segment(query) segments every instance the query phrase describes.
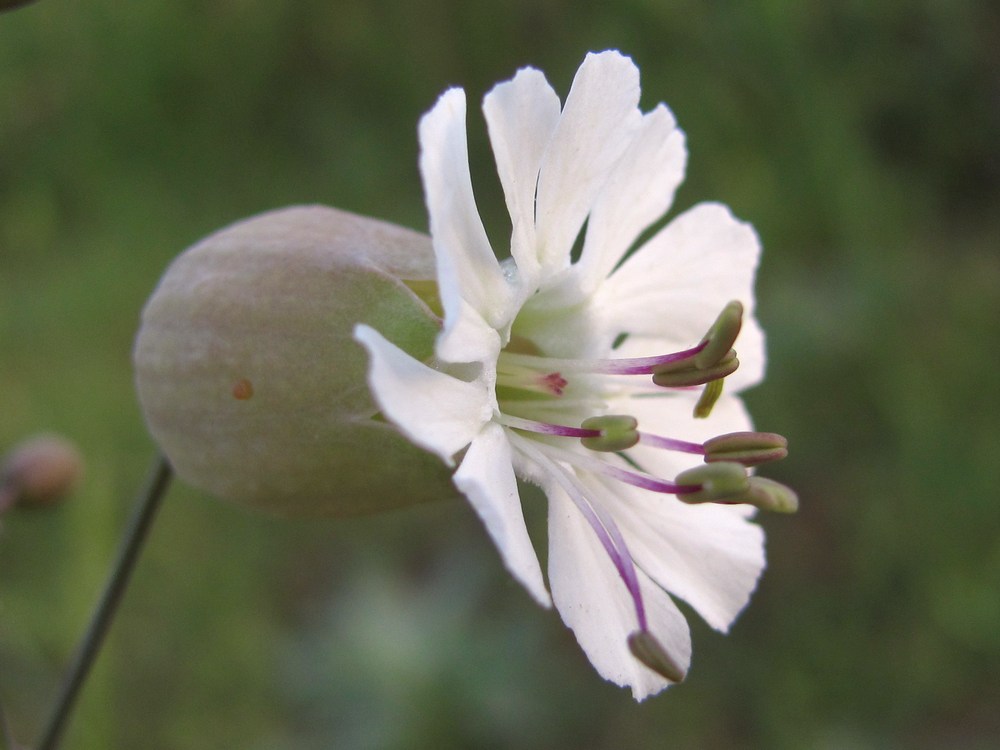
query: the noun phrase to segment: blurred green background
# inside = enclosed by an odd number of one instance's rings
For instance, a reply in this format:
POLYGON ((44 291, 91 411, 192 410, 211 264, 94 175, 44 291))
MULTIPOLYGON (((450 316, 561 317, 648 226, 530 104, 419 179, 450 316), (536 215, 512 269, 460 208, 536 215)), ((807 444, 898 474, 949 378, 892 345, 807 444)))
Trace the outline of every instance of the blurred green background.
MULTIPOLYGON (((794 453, 770 474, 798 488, 804 505, 796 518, 766 518, 770 566, 753 601, 728 638, 693 620, 695 659, 688 682, 640 705, 596 675, 554 613, 541 611, 508 576, 470 509, 451 503, 338 524, 277 521, 224 505, 179 485, 170 493, 118 620, 65 739, 68 750, 120 748, 993 748, 1000 742, 1000 380, 993 371, 1000 330, 1000 11, 993 2, 923 0, 865 3, 517 0, 501 4, 452 1, 147 0, 140 2, 44 0, 0 16, 0 449, 37 430, 58 430, 80 443, 89 464, 86 480, 74 501, 52 512, 10 515, 0 530, 0 697, 16 735, 27 744, 38 736, 65 665, 97 596, 151 452, 131 385, 130 348, 141 306, 170 258, 196 239, 238 218, 288 203, 321 202, 422 229, 427 226, 416 166, 416 121, 448 84, 466 86, 472 102, 525 63, 542 68, 563 95, 585 51, 616 47, 632 55, 642 70, 645 108, 666 100, 688 135, 691 167, 677 206, 718 199, 755 224, 766 248, 759 280, 759 313, 770 336, 770 380, 747 397, 761 427, 789 435, 794 453)), ((504 213, 479 112, 469 116, 473 166, 488 224, 502 229, 504 213)))

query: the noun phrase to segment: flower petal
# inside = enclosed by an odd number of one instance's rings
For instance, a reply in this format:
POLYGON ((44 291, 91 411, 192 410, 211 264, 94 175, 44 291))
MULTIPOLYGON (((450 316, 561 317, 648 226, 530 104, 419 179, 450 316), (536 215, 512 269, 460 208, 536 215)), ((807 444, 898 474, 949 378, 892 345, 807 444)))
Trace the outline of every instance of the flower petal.
POLYGON ((511 292, 490 245, 475 203, 469 168, 465 121, 466 111, 465 93, 460 89, 451 89, 442 95, 433 109, 422 118, 419 128, 421 150, 420 163, 437 265, 439 289, 445 314, 445 336, 454 328, 463 312, 461 301, 465 301, 494 328, 502 328, 506 323, 511 292))
POLYGON ((540 71, 528 67, 518 71, 513 79, 495 86, 484 98, 483 107, 498 171, 512 223, 511 252, 524 279, 533 278, 538 269, 535 245, 535 195, 542 158, 560 116, 561 101, 540 71))
POLYGON ((594 295, 592 306, 601 313, 602 339, 612 339, 620 333, 630 334, 617 356, 636 356, 688 347, 698 342, 726 303, 735 299, 744 304, 744 325, 736 344, 741 367, 727 382, 733 390, 748 387, 762 380, 765 360, 763 334, 754 317, 754 278, 760 251, 759 239, 751 226, 734 218, 728 208, 719 204, 707 203, 698 205, 675 219, 646 243, 617 270, 594 295))
POLYGON ((677 188, 683 180, 687 154, 684 135, 677 127, 673 116, 663 104, 644 116, 641 127, 603 186, 590 215, 582 254, 577 267, 580 278, 578 282, 584 294, 591 294, 611 272, 641 232, 666 213, 670 206, 677 188))
POLYGON ((483 383, 463 381, 428 367, 394 345, 369 326, 357 325, 353 337, 368 350, 370 361, 368 380, 374 398, 386 418, 394 424, 414 443, 436 454, 449 466, 454 466, 454 454, 469 444, 491 418, 492 410, 490 393, 483 383))
POLYGON ((617 52, 610 51, 597 54, 589 53, 577 72, 560 119, 544 156, 539 174, 537 201, 538 252, 541 267, 551 273, 568 266, 573 244, 592 206, 612 167, 625 150, 641 121, 639 108, 639 72, 631 60, 617 52))
MULTIPOLYGON (((660 691, 671 683, 643 665, 632 655, 627 644, 627 637, 638 629, 633 601, 610 559, 582 514, 560 488, 553 484, 545 488, 549 499, 549 576, 553 600, 563 620, 574 632, 578 641, 599 674, 617 685, 631 686, 634 697, 639 700, 660 691)), ((691 646, 688 626, 678 608, 664 591, 652 583, 640 570, 638 575, 650 631, 682 669, 686 670, 690 660, 691 646)))
POLYGON ((435 342, 435 353, 438 358, 448 363, 464 363, 477 362, 482 363, 486 369, 495 369, 495 363, 501 347, 501 341, 498 333, 466 300, 460 300, 456 312, 451 319, 451 326, 444 329, 438 336, 435 342))
POLYGON ((499 551, 508 570, 542 606, 551 607, 551 601, 543 581, 540 565, 525 526, 517 484, 512 465, 512 452, 502 427, 494 423, 486 424, 480 435, 473 440, 453 479, 455 485, 468 499, 482 520, 499 551))

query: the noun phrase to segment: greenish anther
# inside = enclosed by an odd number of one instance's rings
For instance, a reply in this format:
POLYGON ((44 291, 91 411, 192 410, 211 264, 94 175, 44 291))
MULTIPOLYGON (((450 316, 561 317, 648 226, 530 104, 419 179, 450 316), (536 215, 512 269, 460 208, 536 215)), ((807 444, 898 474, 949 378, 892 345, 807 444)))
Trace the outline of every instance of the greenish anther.
POLYGON ((723 392, 723 379, 719 379, 708 382, 705 386, 693 411, 693 416, 696 418, 704 419, 710 416, 712 410, 723 392))
POLYGON ((752 505, 764 511, 782 513, 793 513, 797 511, 799 503, 797 493, 790 488, 776 481, 764 477, 752 476, 749 482, 749 488, 741 502, 752 505))
POLYGON ((715 364, 703 369, 691 365, 689 360, 682 363, 675 363, 657 368, 652 376, 652 380, 655 385, 663 387, 687 387, 701 385, 723 378, 735 372, 739 365, 735 350, 731 350, 715 364))
POLYGON ((723 435, 710 439, 704 443, 706 462, 734 461, 746 466, 755 466, 763 463, 784 459, 787 455, 787 439, 778 434, 762 432, 737 432, 723 435))
POLYGON ((633 656, 646 666, 672 682, 679 683, 686 677, 685 672, 670 656, 660 643, 649 631, 641 630, 630 634, 627 640, 629 648, 633 656))
POLYGON ((695 367, 699 369, 707 369, 717 364, 728 355, 739 334, 742 324, 743 306, 739 301, 733 300, 724 307, 703 340, 707 344, 693 359, 695 367))
POLYGON ((581 429, 594 430, 599 430, 601 434, 595 437, 586 437, 581 439, 583 446, 591 450, 606 452, 616 452, 626 450, 636 445, 640 438, 637 429, 637 421, 634 417, 626 415, 605 415, 585 419, 581 425, 581 429))
POLYGON ((731 498, 742 497, 750 489, 749 478, 744 467, 740 463, 724 461, 704 464, 685 471, 678 474, 675 480, 678 485, 700 487, 695 491, 678 493, 677 497, 684 502, 692 504, 707 502, 746 502, 742 500, 731 500, 731 498))

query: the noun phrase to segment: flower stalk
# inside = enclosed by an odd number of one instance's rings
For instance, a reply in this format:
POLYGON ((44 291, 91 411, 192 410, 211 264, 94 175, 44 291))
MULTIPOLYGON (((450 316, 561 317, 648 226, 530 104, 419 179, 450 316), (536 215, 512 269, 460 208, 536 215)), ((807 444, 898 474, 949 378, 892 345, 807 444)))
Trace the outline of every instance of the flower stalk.
POLYGON ((165 458, 157 455, 146 484, 137 499, 134 511, 104 590, 66 676, 37 750, 56 750, 69 719, 77 698, 98 655, 125 591, 158 510, 172 479, 172 470, 165 458))

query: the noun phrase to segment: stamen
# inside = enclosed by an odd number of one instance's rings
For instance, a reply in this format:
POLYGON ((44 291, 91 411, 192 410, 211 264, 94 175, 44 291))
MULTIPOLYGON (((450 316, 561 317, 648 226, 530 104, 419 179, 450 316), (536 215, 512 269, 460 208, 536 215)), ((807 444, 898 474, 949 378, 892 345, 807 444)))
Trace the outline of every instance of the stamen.
POLYGON ((761 432, 735 432, 716 437, 704 442, 705 462, 734 461, 746 466, 755 466, 763 463, 784 459, 787 455, 787 439, 778 434, 761 432))
POLYGON ((640 631, 645 632, 648 627, 644 604, 635 565, 625 541, 613 519, 604 511, 600 504, 590 502, 585 489, 570 471, 549 458, 547 452, 542 452, 529 441, 514 435, 514 442, 555 479, 580 511, 600 541, 632 598, 640 631))
POLYGON ((706 345, 694 358, 694 365, 699 369, 707 369, 720 362, 731 349, 737 338, 742 326, 743 305, 738 301, 733 300, 724 307, 703 340, 706 345))
POLYGON ((754 476, 749 478, 749 489, 742 495, 724 502, 743 503, 752 505, 764 511, 782 513, 793 513, 797 511, 799 502, 797 494, 790 488, 773 480, 758 476, 754 476))
POLYGON ((709 345, 709 341, 704 341, 689 349, 674 353, 649 357, 613 359, 562 359, 510 352, 505 350, 500 357, 505 369, 508 365, 538 372, 563 372, 618 375, 652 374, 659 368, 675 365, 689 361, 709 345))
POLYGON ((726 377, 736 371, 739 365, 735 350, 730 351, 714 365, 703 369, 695 367, 692 363, 685 362, 669 364, 658 368, 653 372, 653 383, 658 386, 665 387, 682 387, 702 385, 718 379, 726 377))
POLYGON ((682 472, 675 478, 678 483, 697 486, 697 491, 678 494, 678 498, 686 503, 697 504, 706 502, 741 503, 746 501, 738 498, 745 497, 750 487, 746 470, 740 463, 722 461, 703 465, 682 472))
POLYGON ((757 476, 747 476, 742 465, 732 462, 721 461, 690 469, 677 476, 677 482, 701 482, 701 489, 697 492, 678 495, 679 499, 689 504, 716 503, 727 505, 748 504, 765 511, 784 513, 794 513, 798 507, 798 498, 796 493, 788 487, 773 480, 757 476))
MULTIPOLYGON (((510 347, 501 353, 497 365, 497 386, 557 396, 562 396, 569 382, 563 373, 575 373, 617 375, 653 375, 653 383, 659 387, 684 388, 713 383, 731 374, 740 366, 733 345, 741 329, 743 305, 734 299, 726 305, 698 345, 682 351, 649 357, 592 360, 546 357, 512 341, 510 347)), ((721 392, 721 386, 715 385, 705 390, 695 409, 695 416, 707 417, 721 392)))
MULTIPOLYGON (((645 631, 648 626, 640 585, 635 565, 624 538, 614 520, 598 502, 591 505, 598 519, 607 531, 619 555, 613 561, 632 598, 640 630, 645 631)), ((569 475, 572 484, 573 477, 569 475)))
MULTIPOLYGON (((614 521, 599 503, 590 503, 585 490, 574 475, 532 446, 527 450, 532 458, 547 468, 584 516, 609 556, 633 601, 639 630, 630 634, 627 639, 629 650, 637 660, 666 679, 676 683, 684 680, 686 673, 649 630, 647 618, 636 567, 623 536, 614 521)), ((521 438, 516 438, 517 442, 529 443, 521 438)))
POLYGON ((497 421, 510 428, 536 433, 561 437, 579 438, 584 446, 592 450, 606 452, 619 452, 632 447, 639 442, 636 418, 625 415, 608 415, 593 417, 584 421, 580 428, 522 418, 504 413, 497 416, 497 421))
POLYGON ((782 436, 774 433, 756 432, 738 432, 721 435, 710 439, 703 444, 666 437, 639 431, 640 443, 651 447, 704 456, 706 462, 736 462, 746 467, 755 466, 772 461, 781 460, 787 456, 787 440, 782 436))
POLYGON ((598 435, 594 437, 586 437, 581 441, 583 446, 591 450, 606 452, 620 452, 632 447, 640 441, 640 434, 637 430, 637 421, 634 417, 626 415, 605 415, 585 419, 581 426, 586 429, 597 430, 598 435))
POLYGON ((648 446, 657 448, 698 455, 705 455, 705 447, 701 444, 652 434, 644 432, 639 433, 641 443, 648 446))
MULTIPOLYGON (((741 302, 733 300, 725 306, 701 342, 701 350, 689 359, 662 364, 653 371, 653 384, 664 387, 686 387, 715 382, 731 374, 738 368, 739 363, 733 346, 741 329, 743 309, 741 302)), ((706 389, 695 408, 695 417, 707 417, 721 393, 721 385, 706 389)))
POLYGON ((717 379, 706 384, 694 408, 693 413, 694 418, 704 419, 710 416, 712 410, 723 392, 724 379, 717 379))
POLYGON ((502 424, 511 428, 541 434, 585 439, 600 439, 602 430, 591 428, 577 428, 555 424, 535 421, 505 414, 501 414, 496 420, 502 424))
MULTIPOLYGON (((592 456, 564 449, 554 445, 546 445, 545 450, 560 460, 591 472, 637 487, 664 494, 685 495, 698 493, 703 490, 701 481, 693 481, 681 480, 680 475, 675 482, 666 481, 641 471, 622 468, 592 456)), ((726 466, 723 462, 709 465, 704 465, 699 468, 726 466)), ((734 492, 744 491, 746 487, 741 485, 734 492)))

